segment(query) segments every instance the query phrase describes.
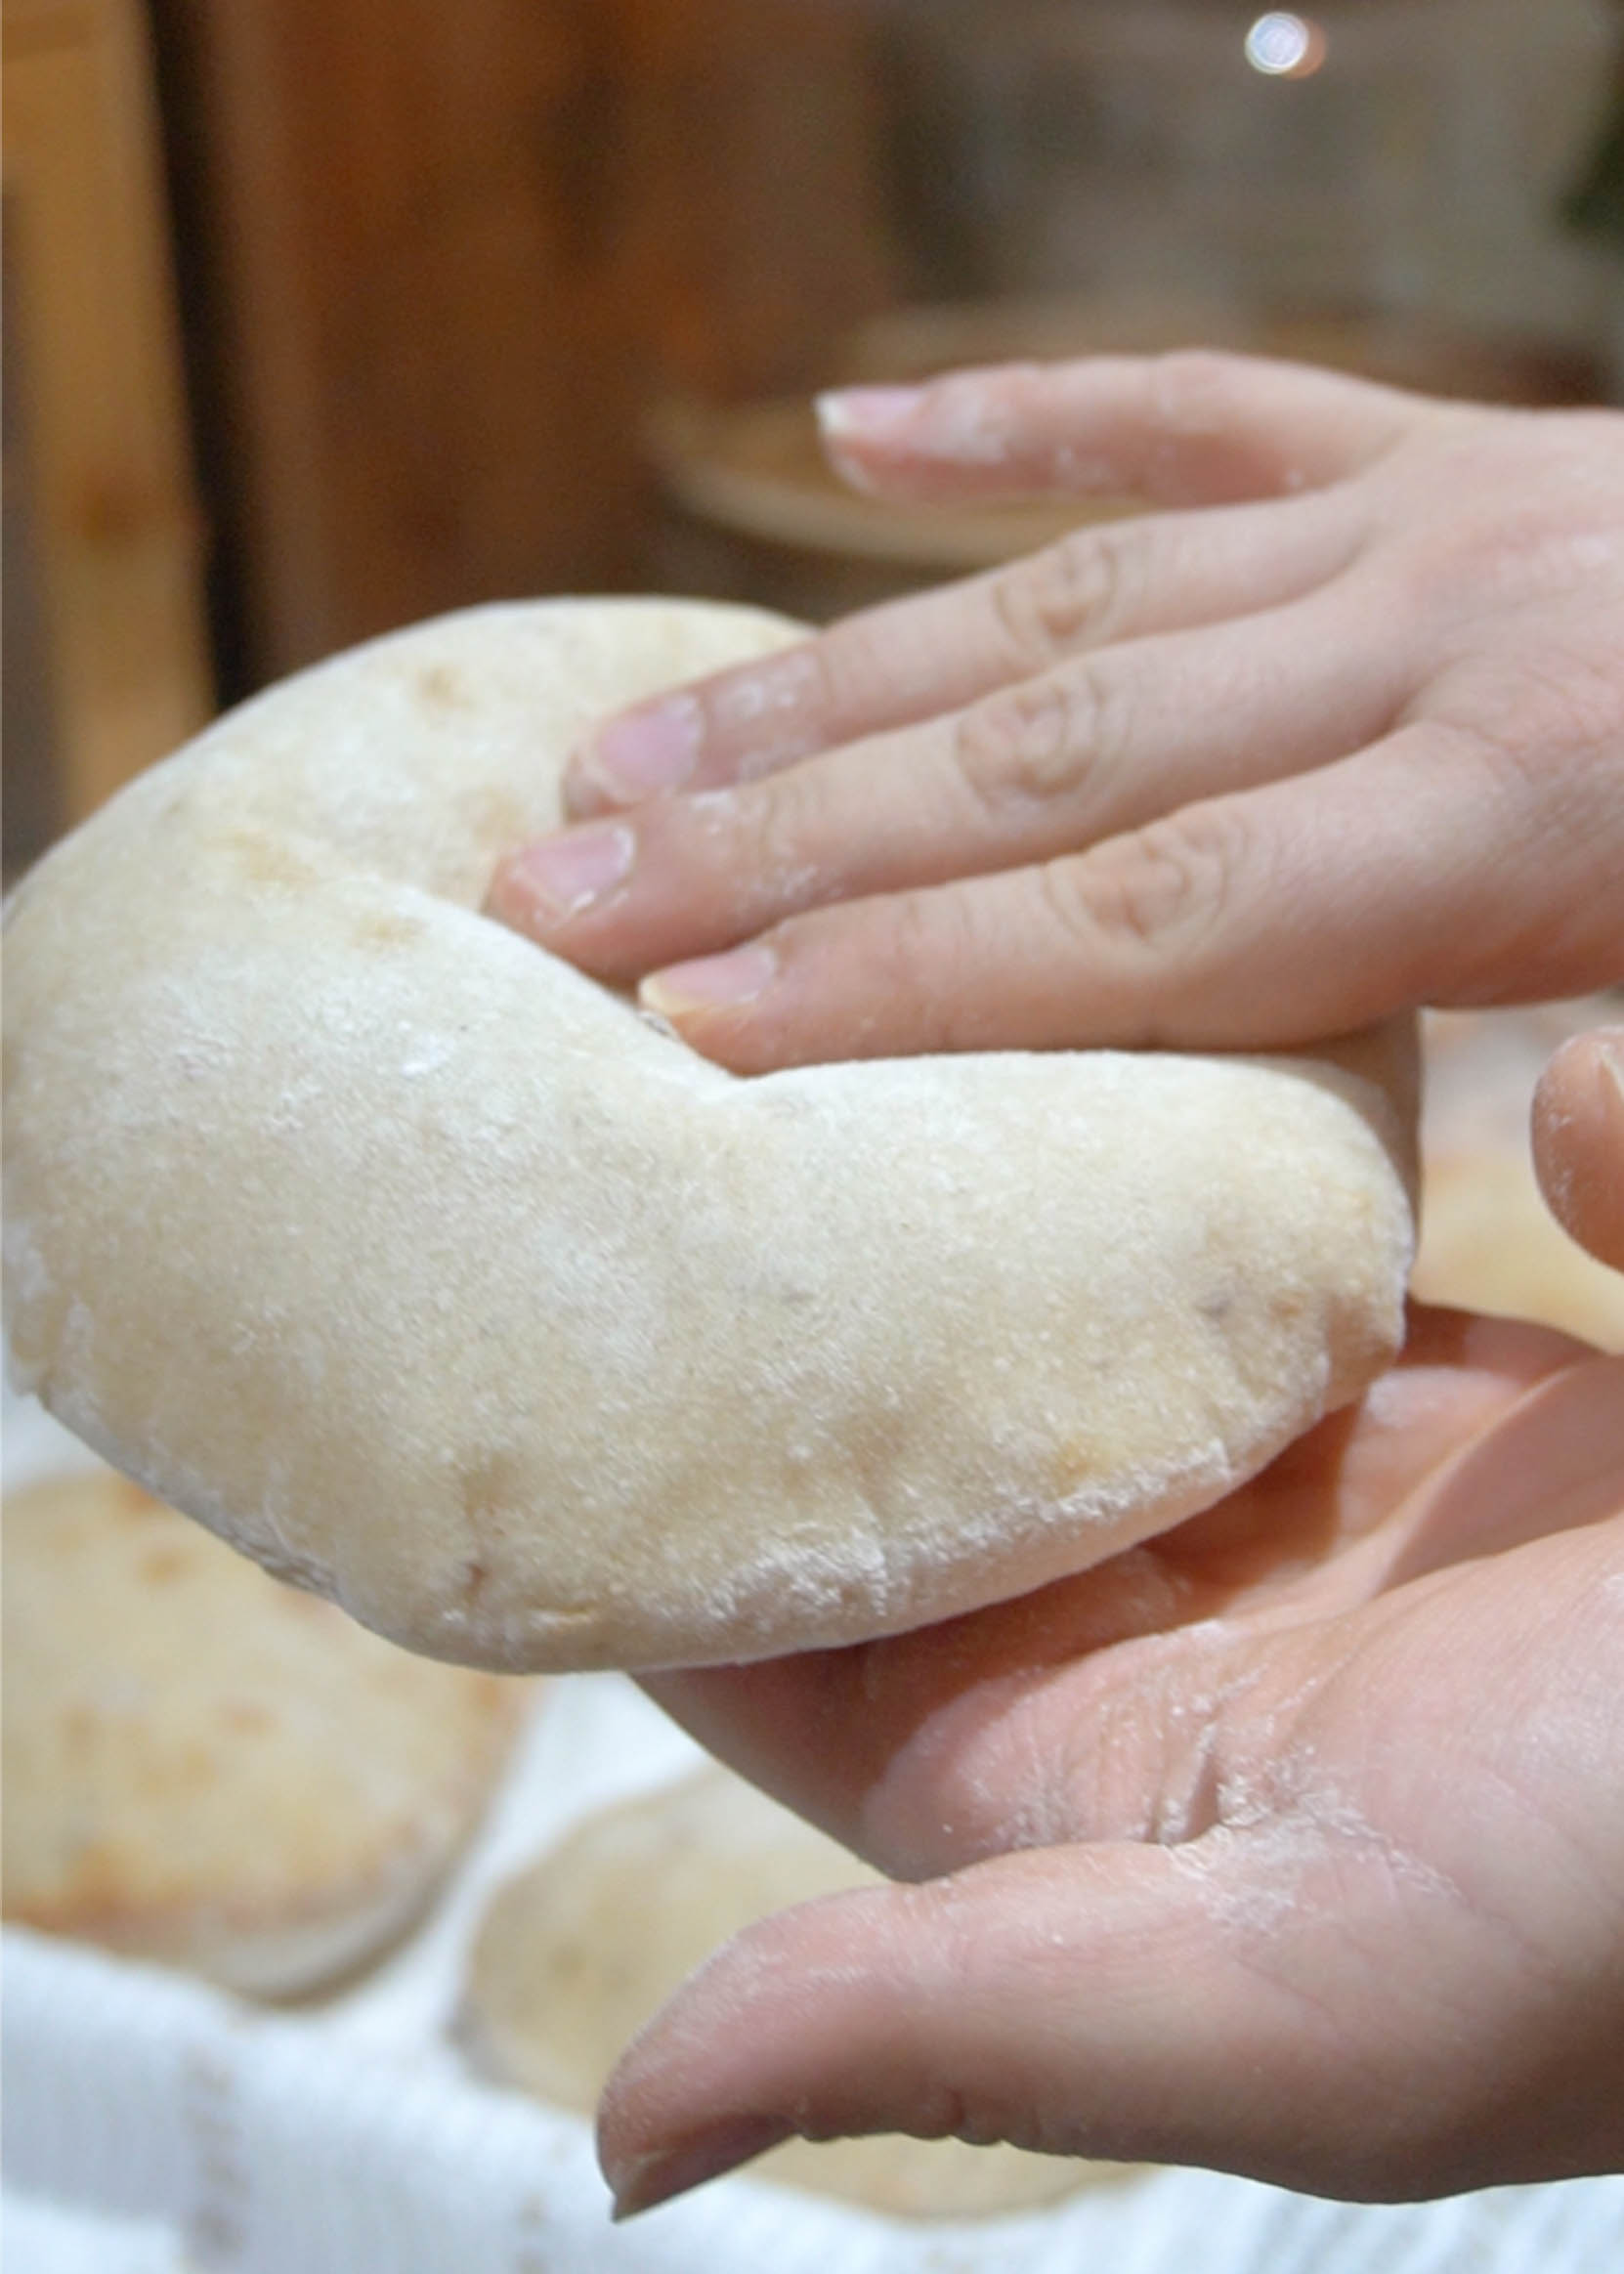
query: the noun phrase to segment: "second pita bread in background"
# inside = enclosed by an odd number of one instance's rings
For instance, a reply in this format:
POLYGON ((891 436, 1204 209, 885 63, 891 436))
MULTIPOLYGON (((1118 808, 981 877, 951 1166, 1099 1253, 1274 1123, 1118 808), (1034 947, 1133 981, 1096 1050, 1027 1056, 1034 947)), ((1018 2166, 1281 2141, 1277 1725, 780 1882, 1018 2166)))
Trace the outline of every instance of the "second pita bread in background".
POLYGON ((33 1484, 6 1498, 4 1509, 4 1914, 8 1920, 187 1968, 236 1990, 278 1996, 311 1990, 377 1953, 417 1916, 463 1850, 492 1792, 531 1686, 432 1664, 380 1641, 329 1605, 273 1581, 196 1525, 108 1471, 33 1484))
MULTIPOLYGON (((593 1814, 493 1898, 474 1945, 458 2027, 471 2057, 488 2076, 565 2108, 590 2115, 615 2063, 630 2039, 694 1968, 744 1926, 799 1901, 879 1881, 878 1873, 725 1769, 707 1768, 677 1783, 593 1814)), ((817 2143, 792 2140, 759 2160, 751 2172, 895 2214, 963 2217, 1036 2208, 1089 2185, 1130 2177, 1135 2168, 1029 2154, 1011 2147, 890 2136, 817 2143)))

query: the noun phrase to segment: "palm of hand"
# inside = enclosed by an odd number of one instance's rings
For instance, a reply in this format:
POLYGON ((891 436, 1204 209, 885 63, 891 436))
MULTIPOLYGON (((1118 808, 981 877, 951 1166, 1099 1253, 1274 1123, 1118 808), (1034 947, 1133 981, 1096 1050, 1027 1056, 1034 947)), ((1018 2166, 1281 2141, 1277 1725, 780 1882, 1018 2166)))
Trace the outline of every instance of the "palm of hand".
POLYGON ((655 1692, 706 1743, 895 1874, 926 1882, 828 1900, 753 1929, 698 1977, 623 2063, 604 2106, 604 2158, 625 2205, 655 2201, 791 2130, 948 2129, 1071 2153, 1208 2163, 1326 2192, 1378 2198, 1609 2167, 1624 2145, 1624 1798, 1616 1738, 1624 1642, 1624 1366, 1539 1330, 1421 1312, 1404 1364, 1350 1413, 1333 1418, 1219 1509, 1078 1579, 919 1635, 766 1666, 665 1678, 655 1692))

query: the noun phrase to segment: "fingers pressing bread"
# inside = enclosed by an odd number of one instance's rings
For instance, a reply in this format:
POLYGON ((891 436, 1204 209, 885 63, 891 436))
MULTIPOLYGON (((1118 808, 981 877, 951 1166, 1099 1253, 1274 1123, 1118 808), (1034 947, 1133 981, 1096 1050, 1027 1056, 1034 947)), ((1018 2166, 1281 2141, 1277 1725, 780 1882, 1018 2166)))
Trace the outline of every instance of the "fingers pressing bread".
POLYGON ((627 985, 702 1053, 746 1073, 829 1059, 1056 1047, 1278 1048, 1427 1004, 1467 1008, 1585 992, 1618 979, 1624 948, 1624 680, 1616 632, 1624 586, 1624 421, 1612 412, 1530 413, 1425 402, 1326 373, 1201 355, 963 373, 917 389, 840 396, 830 416, 838 465, 909 495, 1113 489, 1201 509, 1104 523, 997 574, 883 608, 601 722, 572 760, 569 808, 578 827, 509 854, 491 882, 491 912, 595 976, 627 985))
POLYGON ((1082 530, 1032 559, 942 591, 870 610, 765 666, 726 672, 610 720, 577 755, 565 784, 566 812, 577 820, 654 795, 755 778, 827 748, 950 709, 1089 647, 1273 608, 1312 591, 1345 567, 1362 539, 1362 522, 1346 497, 1315 494, 1370 463, 1438 408, 1370 384, 1243 357, 1205 353, 965 371, 915 389, 854 390, 823 399, 824 439, 836 469, 857 486, 919 498, 963 500, 1024 493, 1133 495, 1156 507, 1231 505, 1230 512, 1166 513, 1082 530))
POLYGON ((1279 609, 1319 589, 1346 567, 1361 541, 1362 523, 1342 498, 1316 495, 1207 512, 1148 515, 1086 526, 1031 557, 959 583, 863 611, 810 640, 616 715, 576 753, 563 784, 567 816, 578 821, 676 790, 697 791, 759 779, 819 751, 962 708, 1010 682, 1106 646, 1279 609))
POLYGON ((1599 833, 1621 834, 1598 780, 1593 835, 1560 825, 1528 785, 1508 775, 1481 800, 1461 795, 1460 782, 1486 762, 1474 746, 1437 725, 1410 725, 1355 758, 1233 795, 1206 799, 1078 854, 924 890, 867 898, 794 917, 740 949, 655 972, 640 998, 704 1053, 743 1073, 828 1058, 1068 1047, 1275 1050, 1312 1033, 1344 1033, 1423 999, 1465 1004, 1492 1000, 1497 963, 1518 948, 1528 994, 1579 994, 1608 950, 1613 919, 1586 887, 1599 833), (1501 799, 1517 802, 1516 827, 1531 856, 1513 876, 1497 860, 1509 825, 1501 799), (1565 905, 1560 922, 1545 916, 1553 899, 1565 905))
POLYGON ((1372 623, 1365 639, 1340 638, 1340 614, 1311 599, 1220 626, 1152 635, 1081 657, 904 732, 876 734, 737 789, 651 803, 538 844, 502 870, 492 899, 505 919, 601 977, 629 982, 670 961, 726 949, 810 908, 927 887, 1055 858, 1143 826, 1204 794, 1252 787, 1337 757, 1386 733, 1408 689, 1403 625, 1372 623))
POLYGON ((1165 513, 1082 530, 1030 560, 938 592, 871 610, 770 664, 722 673, 609 721, 577 755, 565 784, 566 812, 578 820, 655 795, 755 778, 822 750, 966 705, 995 687, 1094 646, 1273 608, 1310 592, 1345 567, 1362 539, 1362 522, 1346 497, 1315 494, 1369 464, 1439 408, 1364 382, 1247 357, 1200 353, 963 371, 914 389, 855 389, 822 399, 824 442, 837 470, 858 487, 941 502, 1027 493, 1135 496, 1156 507, 1231 505, 1231 512, 1165 513))

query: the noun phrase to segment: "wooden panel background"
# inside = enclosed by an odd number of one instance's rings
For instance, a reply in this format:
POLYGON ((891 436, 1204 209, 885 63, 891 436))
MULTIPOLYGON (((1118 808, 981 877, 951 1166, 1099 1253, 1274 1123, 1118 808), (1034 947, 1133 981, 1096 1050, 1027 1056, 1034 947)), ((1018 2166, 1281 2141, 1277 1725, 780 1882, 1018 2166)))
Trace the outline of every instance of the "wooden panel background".
POLYGON ((621 585, 640 576, 643 492, 634 439, 639 408, 669 382, 744 391, 804 376, 830 334, 884 299, 887 272, 874 185, 876 131, 858 16, 791 0, 159 0, 172 147, 195 244, 204 398, 230 448, 212 453, 224 517, 239 552, 249 675, 259 679, 395 623, 491 594, 621 585))
POLYGON ((191 476, 144 21, 136 0, 4 0, 4 165, 8 283, 8 373, 21 399, 8 443, 25 453, 31 638, 16 662, 41 675, 57 820, 80 819, 124 779, 195 730, 212 708, 198 579, 202 538, 191 476))

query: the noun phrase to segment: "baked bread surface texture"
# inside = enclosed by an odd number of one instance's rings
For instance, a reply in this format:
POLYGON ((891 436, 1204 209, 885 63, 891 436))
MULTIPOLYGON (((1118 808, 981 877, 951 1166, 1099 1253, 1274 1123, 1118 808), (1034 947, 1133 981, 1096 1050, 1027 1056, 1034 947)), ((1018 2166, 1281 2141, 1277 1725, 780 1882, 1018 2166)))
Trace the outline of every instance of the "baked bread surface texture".
POLYGON ((272 689, 125 791, 23 882, 8 920, 6 1291, 15 1373, 99 1452, 262 1562, 418 1652, 507 1670, 708 1663, 856 1641, 965 1610, 1081 1568, 1212 1503, 1385 1367, 1398 1345, 1411 1240, 1407 1037, 1371 1036, 1312 1058, 1224 1059, 1089 1051, 829 1064, 744 1082, 703 1061, 619 997, 478 914, 496 858, 557 823, 562 763, 590 722, 621 702, 796 636, 758 613, 677 602, 561 602, 489 607, 391 636, 272 689))
POLYGON ((237 1990, 273 1995, 308 1991, 374 1955, 418 1915, 468 1843, 511 1749, 528 1686, 417 1659, 365 1633, 331 1606, 278 1584, 121 1477, 105 1472, 34 1484, 7 1497, 4 1509, 4 1912, 7 1919, 192 1970, 237 1990))

